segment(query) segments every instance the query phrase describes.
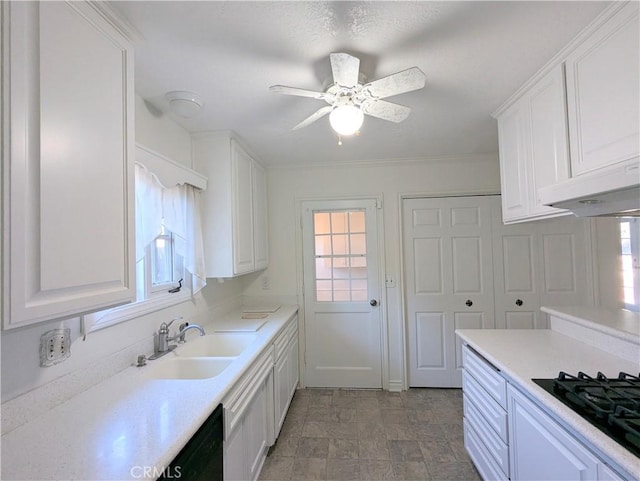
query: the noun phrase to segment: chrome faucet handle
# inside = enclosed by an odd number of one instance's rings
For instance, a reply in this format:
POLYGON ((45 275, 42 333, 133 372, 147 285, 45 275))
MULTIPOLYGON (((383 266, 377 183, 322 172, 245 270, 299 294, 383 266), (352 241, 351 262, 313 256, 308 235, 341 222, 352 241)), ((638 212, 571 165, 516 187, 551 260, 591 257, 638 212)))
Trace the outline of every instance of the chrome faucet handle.
POLYGON ((181 316, 174 318, 168 323, 164 322, 161 324, 159 332, 161 333, 168 334, 169 332, 169 327, 177 320, 181 320, 184 318, 181 316))
POLYGON ((189 326, 189 322, 185 322, 179 325, 179 336, 178 343, 182 343, 181 344, 186 342, 185 333, 182 331, 186 330, 184 329, 189 326))

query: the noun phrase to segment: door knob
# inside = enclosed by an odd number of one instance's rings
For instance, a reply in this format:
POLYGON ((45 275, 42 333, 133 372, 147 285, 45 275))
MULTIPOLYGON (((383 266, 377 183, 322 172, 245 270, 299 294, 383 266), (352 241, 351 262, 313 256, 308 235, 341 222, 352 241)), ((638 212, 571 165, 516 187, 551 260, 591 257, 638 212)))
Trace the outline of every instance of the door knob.
POLYGON ((370 301, 370 305, 374 307, 378 305, 378 301, 375 299, 371 299, 370 301))
POLYGON ((515 303, 517 306, 521 306, 523 305, 523 301, 521 299, 517 299, 515 302, 515 303))
POLYGON ((465 303, 466 305, 466 306, 470 307, 474 304, 473 303, 472 301, 468 299, 465 303))

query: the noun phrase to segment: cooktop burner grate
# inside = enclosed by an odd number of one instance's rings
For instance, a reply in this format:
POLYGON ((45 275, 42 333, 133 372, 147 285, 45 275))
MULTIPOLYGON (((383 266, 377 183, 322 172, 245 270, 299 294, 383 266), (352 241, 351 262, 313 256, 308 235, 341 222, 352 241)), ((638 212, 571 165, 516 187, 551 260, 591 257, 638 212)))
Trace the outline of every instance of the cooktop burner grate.
POLYGON ((640 457, 640 376, 636 376, 622 372, 615 378, 608 378, 599 371, 594 378, 580 371, 576 376, 561 371, 556 379, 533 379, 533 381, 625 447, 640 457))

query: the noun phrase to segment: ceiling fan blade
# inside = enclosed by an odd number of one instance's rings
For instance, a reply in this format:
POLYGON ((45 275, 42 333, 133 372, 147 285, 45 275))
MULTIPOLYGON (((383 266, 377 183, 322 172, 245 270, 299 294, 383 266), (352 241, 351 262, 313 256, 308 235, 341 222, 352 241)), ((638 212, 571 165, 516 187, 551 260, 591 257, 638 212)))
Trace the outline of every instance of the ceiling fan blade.
POLYGON ((409 107, 380 100, 364 102, 361 107, 362 110, 365 114, 385 120, 397 123, 401 122, 407 118, 411 111, 409 107))
POLYGON ((377 98, 384 98, 423 88, 425 85, 425 74, 417 67, 413 67, 406 70, 398 72, 383 78, 370 82, 363 87, 363 90, 368 90, 372 97, 377 98))
POLYGON ((328 96, 323 92, 319 92, 303 89, 298 88, 279 85, 274 85, 268 88, 273 92, 288 95, 307 97, 325 100, 328 96))
POLYGON ((351 88, 355 87, 358 83, 360 60, 357 58, 345 53, 330 53, 330 59, 334 82, 342 87, 351 88))
POLYGON ((333 110, 333 106, 327 106, 321 108, 308 117, 304 120, 295 126, 292 130, 297 130, 301 128, 305 127, 316 121, 322 117, 328 114, 333 110))

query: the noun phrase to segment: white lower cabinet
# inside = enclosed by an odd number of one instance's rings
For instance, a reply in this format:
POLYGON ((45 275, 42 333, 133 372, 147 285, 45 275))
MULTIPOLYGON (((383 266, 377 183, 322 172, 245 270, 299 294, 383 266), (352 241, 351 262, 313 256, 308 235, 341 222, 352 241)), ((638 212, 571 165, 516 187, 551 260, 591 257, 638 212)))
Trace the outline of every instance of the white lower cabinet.
POLYGON ((284 327, 273 343, 269 344, 225 397, 222 402, 224 410, 224 481, 254 481, 258 478, 266 457, 268 449, 276 440, 298 384, 299 375, 298 354, 298 319, 295 315, 284 327))
POLYGON ((467 345, 465 345, 463 356, 464 441, 466 450, 484 480, 541 481, 566 481, 575 480, 620 481, 626 479, 603 462, 591 448, 579 441, 540 407, 503 376, 500 371, 467 345))
POLYGON ((266 457, 268 446, 272 443, 270 434, 272 419, 270 408, 271 404, 269 400, 273 392, 273 349, 271 344, 223 400, 225 433, 224 438, 224 480, 229 481, 252 481, 256 480, 266 457))
POLYGON ((506 396, 506 382, 495 367, 465 345, 463 353, 464 432, 465 446, 478 470, 484 479, 509 480, 509 455, 507 427, 506 396))
POLYGON ((599 460, 595 456, 520 392, 509 385, 508 390, 509 413, 510 459, 512 479, 523 480, 596 480, 599 460))
POLYGON ((290 404, 298 384, 299 378, 298 349, 298 339, 297 316, 275 342, 276 350, 276 359, 274 371, 274 415, 275 423, 274 440, 278 437, 281 428, 284 421, 290 404))

